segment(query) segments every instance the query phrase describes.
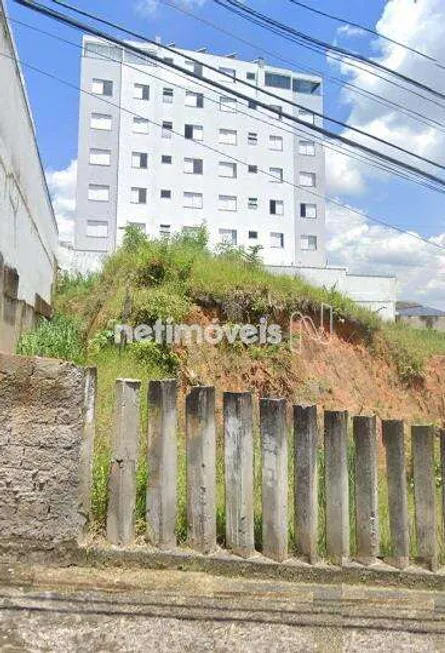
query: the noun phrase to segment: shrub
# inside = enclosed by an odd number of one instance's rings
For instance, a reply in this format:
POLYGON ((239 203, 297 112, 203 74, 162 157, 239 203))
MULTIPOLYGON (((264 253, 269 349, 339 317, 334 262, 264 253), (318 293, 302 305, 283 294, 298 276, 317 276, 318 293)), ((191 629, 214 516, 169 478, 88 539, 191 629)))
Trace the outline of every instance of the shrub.
POLYGON ((71 361, 77 364, 83 364, 85 361, 85 345, 82 322, 77 317, 60 314, 56 314, 52 320, 42 319, 34 330, 21 336, 17 345, 16 350, 18 354, 29 356, 37 356, 62 359, 71 361))

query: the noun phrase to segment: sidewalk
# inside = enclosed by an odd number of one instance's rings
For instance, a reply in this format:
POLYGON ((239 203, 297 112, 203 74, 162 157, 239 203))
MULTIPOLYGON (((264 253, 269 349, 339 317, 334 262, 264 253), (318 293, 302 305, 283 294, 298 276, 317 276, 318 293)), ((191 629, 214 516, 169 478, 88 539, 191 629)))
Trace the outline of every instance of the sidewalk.
POLYGON ((300 584, 282 581, 234 579, 193 572, 109 569, 105 570, 75 567, 63 568, 8 563, 0 565, 0 649, 1 653, 99 651, 104 653, 143 652, 253 652, 257 653, 307 651, 445 651, 445 592, 374 588, 369 586, 300 584))

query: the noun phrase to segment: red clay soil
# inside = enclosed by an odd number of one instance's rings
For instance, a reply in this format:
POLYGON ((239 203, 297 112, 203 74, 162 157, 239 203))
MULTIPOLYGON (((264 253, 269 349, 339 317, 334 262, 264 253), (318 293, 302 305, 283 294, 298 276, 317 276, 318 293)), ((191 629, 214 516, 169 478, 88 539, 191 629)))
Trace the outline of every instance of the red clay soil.
POLYGON ((305 336, 300 352, 291 352, 284 346, 276 350, 265 348, 249 349, 243 346, 223 348, 205 345, 182 350, 183 388, 199 383, 215 385, 218 391, 254 391, 260 396, 283 397, 295 403, 317 403, 320 408, 335 409, 347 409, 352 414, 375 414, 384 419, 404 419, 408 422, 429 421, 439 424, 445 419, 445 356, 433 357, 426 366, 425 379, 415 387, 410 387, 400 381, 394 366, 386 360, 373 354, 363 345, 346 341, 332 334, 323 345, 305 336))

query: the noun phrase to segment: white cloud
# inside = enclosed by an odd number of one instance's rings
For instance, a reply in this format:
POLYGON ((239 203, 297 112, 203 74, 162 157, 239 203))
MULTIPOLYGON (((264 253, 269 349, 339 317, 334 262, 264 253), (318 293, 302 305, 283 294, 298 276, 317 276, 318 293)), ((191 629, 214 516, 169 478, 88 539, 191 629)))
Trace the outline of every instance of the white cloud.
POLYGON ((333 195, 343 194, 352 195, 357 195, 362 194, 365 190, 366 186, 364 178, 364 168, 354 159, 347 156, 337 149, 335 150, 325 148, 326 160, 326 184, 328 194, 333 195))
POLYGON ((348 24, 347 24, 340 26, 337 31, 337 34, 352 38, 355 37, 363 36, 366 34, 365 30, 361 29, 362 28, 352 26, 348 24))
MULTIPOLYGON (((138 0, 135 4, 135 9, 138 14, 145 16, 150 16, 155 15, 157 11, 161 4, 158 0, 138 0)), ((171 3, 187 9, 192 9, 196 7, 199 7, 205 4, 206 0, 170 0, 171 3)))
POLYGON ((77 172, 77 161, 73 160, 65 169, 59 170, 50 170, 46 171, 46 177, 59 229, 59 239, 66 241, 73 241, 74 231, 75 195, 77 172))
MULTIPOLYGON (((369 221, 364 217, 330 204, 328 208, 328 251, 329 263, 347 265, 352 271, 376 274, 394 274, 398 277, 401 297, 439 306, 445 305, 445 253, 419 240, 369 221)), ((351 109, 345 121, 382 139, 393 142, 407 150, 445 165, 445 134, 440 130, 419 121, 394 107, 378 103, 345 87, 341 97, 351 109)), ((445 3, 441 0, 423 0, 416 3, 411 0, 387 0, 376 30, 380 33, 429 55, 440 61, 445 62, 445 40, 442 35, 445 22, 445 3)), ((418 95, 405 90, 401 81, 396 83, 402 86, 391 85, 374 75, 372 69, 365 65, 361 71, 345 65, 345 61, 335 55, 329 57, 329 61, 356 86, 445 125, 445 108, 427 100, 429 93, 411 87, 418 95)), ((445 94, 445 75, 432 62, 377 37, 372 44, 375 53, 374 58, 385 66, 445 94)), ((378 178, 387 182, 388 177, 385 173, 336 153, 329 153, 327 157, 327 181, 330 194, 336 196, 347 194, 356 196, 366 193, 368 181, 378 178)), ((343 134, 382 151, 438 175, 437 169, 356 134, 346 129, 343 134)), ((445 246, 445 233, 429 239, 445 246)), ((348 29, 339 32, 347 35, 348 29)))
MULTIPOLYGON (((445 303, 445 252, 406 233, 402 233, 368 220, 363 212, 357 212, 354 207, 342 207, 332 203, 327 204, 327 248, 329 265, 346 265, 351 272, 375 274, 388 274, 397 276, 399 283, 399 295, 401 299, 413 300, 442 307, 445 303)), ((445 247, 445 233, 429 239, 445 247)))

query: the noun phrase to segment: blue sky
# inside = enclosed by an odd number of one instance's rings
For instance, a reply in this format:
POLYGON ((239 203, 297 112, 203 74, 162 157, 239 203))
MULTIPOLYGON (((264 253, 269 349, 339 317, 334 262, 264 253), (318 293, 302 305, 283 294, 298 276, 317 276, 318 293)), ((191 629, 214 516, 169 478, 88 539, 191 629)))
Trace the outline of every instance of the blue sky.
MULTIPOLYGON (((206 45, 214 53, 237 52, 240 58, 252 59, 261 54, 260 47, 273 52, 276 56, 265 55, 268 62, 282 65, 278 57, 292 60, 295 69, 314 68, 325 74, 348 79, 379 94, 431 115, 445 124, 445 111, 373 79, 367 73, 350 75, 341 62, 327 62, 326 57, 297 46, 229 14, 210 0, 168 0, 233 33, 255 43, 257 47, 250 47, 154 0, 71 0, 74 5, 107 17, 115 22, 153 37, 160 36, 164 42, 175 41, 178 47, 195 49, 206 45)), ((402 295, 421 299, 442 307, 445 303, 445 259, 439 251, 396 233, 374 225, 363 217, 333 207, 328 223, 330 263, 343 264, 357 271, 395 273, 401 278, 402 295)), ((328 156, 327 169, 330 195, 363 212, 427 237, 434 237, 445 246, 444 196, 389 176, 378 176, 349 159, 328 156)), ((78 93, 24 67, 41 153, 53 192, 61 192, 61 207, 69 211, 68 204, 73 198, 62 197, 70 183, 77 147, 78 93)), ((380 0, 305 0, 316 8, 348 17, 352 21, 379 28, 392 37, 424 50, 445 62, 444 36, 435 28, 439 20, 445 25, 445 9, 442 0, 380 0)), ((339 25, 294 6, 287 0, 248 0, 247 4, 322 40, 339 44, 377 58, 399 70, 439 87, 445 92, 445 72, 424 64, 419 58, 383 46, 367 35, 339 33, 339 25)), ((410 150, 422 153, 445 163, 443 133, 434 134, 402 115, 368 102, 326 81, 325 113, 394 140, 410 150)), ((79 84, 80 50, 12 22, 13 28, 21 58, 74 84, 79 84)), ((9 17, 80 44, 81 36, 78 32, 42 17, 8 0, 9 17)))

